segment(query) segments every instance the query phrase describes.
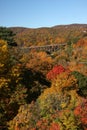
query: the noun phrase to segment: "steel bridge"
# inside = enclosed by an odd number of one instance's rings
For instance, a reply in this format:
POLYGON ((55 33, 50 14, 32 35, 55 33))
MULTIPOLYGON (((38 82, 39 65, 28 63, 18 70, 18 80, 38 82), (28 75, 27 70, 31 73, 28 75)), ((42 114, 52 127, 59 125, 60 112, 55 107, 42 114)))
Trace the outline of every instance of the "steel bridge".
POLYGON ((21 50, 25 52, 34 51, 40 51, 53 52, 57 51, 61 48, 67 45, 67 43, 62 43, 60 44, 54 44, 41 46, 34 46, 28 47, 24 47, 20 48, 23 49, 21 50))

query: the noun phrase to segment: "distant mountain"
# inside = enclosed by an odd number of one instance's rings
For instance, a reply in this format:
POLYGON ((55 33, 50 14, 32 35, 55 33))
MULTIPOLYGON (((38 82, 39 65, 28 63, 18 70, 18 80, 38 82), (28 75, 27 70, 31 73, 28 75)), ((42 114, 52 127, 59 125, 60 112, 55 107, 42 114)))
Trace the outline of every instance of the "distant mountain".
POLYGON ((78 27, 87 28, 87 24, 81 24, 73 23, 75 24, 63 25, 57 25, 52 28, 56 28, 59 27, 57 28, 62 27, 72 27, 70 28, 74 27, 77 28, 78 27))
POLYGON ((20 33, 28 29, 29 28, 19 27, 11 27, 8 29, 11 29, 15 34, 20 33))
POLYGON ((78 41, 80 39, 87 38, 87 24, 71 24, 69 25, 59 25, 48 28, 49 27, 45 27, 34 29, 30 28, 18 27, 11 27, 10 29, 16 34, 15 39, 19 46, 25 46, 40 45, 56 44, 62 43, 61 44, 65 42, 74 42, 74 43, 78 41))

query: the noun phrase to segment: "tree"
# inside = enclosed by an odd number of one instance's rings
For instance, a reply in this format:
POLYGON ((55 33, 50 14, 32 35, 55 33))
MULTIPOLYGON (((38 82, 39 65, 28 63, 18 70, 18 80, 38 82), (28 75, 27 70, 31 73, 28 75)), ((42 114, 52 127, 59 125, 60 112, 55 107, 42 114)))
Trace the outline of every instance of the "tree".
POLYGON ((53 70, 50 70, 47 74, 47 79, 52 80, 56 78, 57 76, 63 72, 67 71, 66 70, 63 66, 59 65, 55 66, 51 69, 53 70))
POLYGON ((22 70, 21 66, 17 64, 13 64, 13 61, 11 59, 10 50, 9 52, 8 46, 6 41, 2 40, 0 40, 0 129, 2 130, 6 128, 7 126, 7 121, 8 121, 14 117, 14 116, 17 112, 18 108, 20 104, 24 104, 25 102, 26 96, 26 92, 27 90, 21 82, 22 78, 21 75, 22 77, 22 70))
POLYGON ((72 73, 75 77, 77 79, 78 85, 78 89, 79 87, 78 93, 82 96, 83 96, 87 97, 87 76, 86 76, 82 74, 77 71, 73 71, 72 73))
POLYGON ((10 61, 10 54, 8 50, 7 42, 3 40, 0 40, 0 76, 4 75, 5 76, 11 66, 10 61))
POLYGON ((8 45, 13 46, 17 46, 17 44, 14 39, 14 35, 12 31, 8 28, 4 27, 0 27, 0 39, 2 39, 6 41, 7 41, 8 45))
POLYGON ((49 69, 50 71, 53 65, 52 61, 53 63, 53 59, 49 56, 48 56, 46 52, 38 52, 34 51, 33 54, 31 51, 30 54, 28 56, 28 60, 26 64, 26 68, 33 70, 37 72, 39 72, 43 74, 45 76, 49 71, 49 69))

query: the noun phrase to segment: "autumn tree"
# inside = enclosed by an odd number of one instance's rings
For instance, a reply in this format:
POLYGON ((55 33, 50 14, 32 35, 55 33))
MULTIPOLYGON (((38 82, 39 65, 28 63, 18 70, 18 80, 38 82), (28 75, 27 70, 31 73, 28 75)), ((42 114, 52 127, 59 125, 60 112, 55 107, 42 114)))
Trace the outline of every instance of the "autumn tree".
POLYGON ((23 104, 26 97, 26 91, 27 91, 25 87, 21 84, 22 73, 21 69, 22 70, 21 66, 17 64, 13 64, 11 58, 12 54, 11 56, 8 48, 7 42, 3 40, 0 40, 0 129, 3 130, 6 126, 7 128, 6 124, 7 126, 7 121, 13 118, 17 111, 20 104, 23 104))
POLYGON ((53 61, 51 57, 50 56, 45 53, 47 52, 34 52, 32 53, 31 51, 30 57, 31 57, 29 61, 27 62, 26 67, 36 71, 39 71, 45 75, 46 75, 49 70, 51 70, 52 66, 52 61, 53 61))
POLYGON ((78 93, 82 96, 83 96, 87 97, 87 76, 84 75, 77 71, 73 71, 72 73, 76 78, 78 82, 78 86, 79 88, 78 93))
POLYGON ((7 41, 8 45, 15 46, 17 46, 17 44, 14 39, 14 33, 8 28, 4 27, 0 27, 0 39, 2 39, 6 41, 7 41))

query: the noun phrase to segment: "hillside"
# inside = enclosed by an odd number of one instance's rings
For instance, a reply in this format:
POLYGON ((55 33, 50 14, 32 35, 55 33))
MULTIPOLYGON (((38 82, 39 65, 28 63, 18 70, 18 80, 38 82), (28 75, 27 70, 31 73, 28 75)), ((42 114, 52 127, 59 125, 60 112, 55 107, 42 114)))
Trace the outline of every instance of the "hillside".
POLYGON ((18 45, 23 46, 41 45, 45 45, 52 44, 62 43, 72 41, 70 42, 76 43, 79 39, 83 39, 85 38, 86 40, 87 36, 87 24, 71 24, 69 25, 61 25, 55 26, 48 28, 47 27, 34 29, 21 27, 11 27, 10 29, 16 34, 15 39, 18 44, 18 45))
POLYGON ((49 28, 42 28, 34 29, 19 27, 13 27, 9 29, 1 27, 0 30, 0 130, 87 130, 87 25, 71 24, 73 25, 66 25, 56 26, 49 28), (56 44, 61 44, 56 46, 59 48, 53 49, 55 45, 48 46, 51 44, 56 44), (47 45, 44 50, 40 49, 42 45, 47 45), (46 47, 50 47, 53 51, 49 51, 46 47), (30 46, 35 49, 27 48, 25 46, 30 46), (60 45, 65 42, 68 44, 62 44, 66 46, 63 46, 60 45), (15 41, 17 42, 17 46, 14 46, 15 41), (35 47, 32 45, 36 45, 35 47))

